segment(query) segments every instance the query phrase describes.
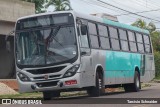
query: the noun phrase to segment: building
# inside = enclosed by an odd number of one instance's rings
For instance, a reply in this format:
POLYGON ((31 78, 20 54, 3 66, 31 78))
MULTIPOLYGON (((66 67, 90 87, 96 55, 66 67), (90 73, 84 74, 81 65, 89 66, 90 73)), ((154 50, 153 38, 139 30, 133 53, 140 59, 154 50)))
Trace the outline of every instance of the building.
POLYGON ((90 15, 98 16, 99 17, 108 19, 114 21, 118 22, 118 18, 115 16, 109 15, 111 14, 101 13, 95 13, 97 14, 92 14, 90 15))
POLYGON ((30 15, 35 13, 35 4, 21 1, 19 0, 0 0, 0 79, 7 79, 14 78, 15 72, 14 55, 14 40, 13 36, 10 36, 9 39, 11 46, 11 50, 10 52, 6 50, 6 45, 5 38, 6 34, 7 34, 14 29, 15 23, 17 19, 23 16, 30 15))

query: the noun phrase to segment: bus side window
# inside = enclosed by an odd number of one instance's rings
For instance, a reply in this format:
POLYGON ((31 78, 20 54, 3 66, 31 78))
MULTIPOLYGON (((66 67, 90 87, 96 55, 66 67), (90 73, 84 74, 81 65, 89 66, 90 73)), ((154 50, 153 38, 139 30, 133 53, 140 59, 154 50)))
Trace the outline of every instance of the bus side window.
POLYGON ((130 51, 133 52, 137 52, 137 48, 136 43, 135 34, 133 32, 129 31, 128 30, 128 35, 130 47, 130 51))
POLYGON ((98 27, 100 39, 101 48, 104 49, 110 49, 110 43, 108 35, 108 31, 107 27, 99 24, 98 23, 98 27))
POLYGON ((122 51, 129 51, 129 43, 127 38, 127 34, 126 30, 120 29, 119 30, 119 34, 120 40, 122 51))
POLYGON ((90 38, 90 42, 92 43, 90 43, 92 48, 97 49, 99 49, 100 48, 99 44, 100 46, 99 41, 99 37, 97 33, 99 33, 97 31, 96 24, 91 22, 88 22, 88 26, 89 30, 88 28, 90 38))
POLYGON ((143 41, 142 34, 136 33, 137 43, 138 47, 138 51, 141 53, 144 53, 144 45, 143 41))
POLYGON ((145 52, 148 53, 152 53, 151 49, 151 45, 149 37, 149 35, 143 35, 144 40, 145 52))
POLYGON ((81 47, 84 48, 89 48, 89 44, 87 30, 87 26, 82 24, 79 28, 80 30, 80 35, 81 47))
POLYGON ((109 27, 109 32, 111 40, 112 48, 114 50, 120 50, 120 45, 118 35, 117 29, 113 27, 109 27))

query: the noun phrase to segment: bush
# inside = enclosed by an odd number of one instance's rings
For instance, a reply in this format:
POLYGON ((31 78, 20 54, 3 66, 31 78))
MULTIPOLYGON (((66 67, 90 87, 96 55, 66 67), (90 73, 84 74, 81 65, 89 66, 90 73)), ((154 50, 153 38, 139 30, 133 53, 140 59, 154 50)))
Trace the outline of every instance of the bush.
POLYGON ((155 69, 156 75, 154 76, 159 77, 160 77, 160 52, 159 51, 155 51, 154 54, 155 65, 155 69))

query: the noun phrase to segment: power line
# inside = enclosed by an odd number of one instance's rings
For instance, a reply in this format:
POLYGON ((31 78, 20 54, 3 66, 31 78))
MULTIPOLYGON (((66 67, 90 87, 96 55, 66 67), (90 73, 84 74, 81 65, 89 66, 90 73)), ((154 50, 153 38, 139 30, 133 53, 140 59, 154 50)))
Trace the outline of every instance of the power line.
MULTIPOLYGON (((88 5, 93 4, 91 5, 96 5, 96 6, 105 8, 109 10, 117 12, 117 10, 104 6, 100 4, 98 4, 92 1, 92 2, 88 0, 87 1, 83 0, 80 1, 82 1, 88 4, 88 5)), ((102 9, 101 8, 101 10, 102 10, 102 9)), ((119 12, 120 12, 120 11, 119 10, 119 12)))
MULTIPOLYGON (((151 10, 138 12, 134 12, 135 14, 140 13, 144 13, 156 11, 160 11, 160 9, 154 9, 156 10, 151 10)), ((114 15, 117 16, 119 16, 133 14, 131 13, 125 13, 127 14, 123 13, 125 14, 114 15)))
MULTIPOLYGON (((117 1, 118 0, 115 1, 113 0, 111 1, 122 6, 123 5, 125 7, 127 7, 131 9, 131 8, 135 10, 135 8, 128 5, 126 5, 121 2, 118 2, 121 0, 117 1)), ((136 4, 138 3, 133 3, 136 4)), ((132 0, 130 0, 130 1, 131 1, 132 0)), ((138 11, 139 11, 139 10, 138 9, 138 11)))
POLYGON ((155 6, 159 7, 160 5, 157 5, 160 3, 155 1, 156 0, 152 1, 154 0, 149 0, 151 4, 155 5, 155 6))
MULTIPOLYGON (((88 4, 89 5, 92 4, 97 6, 101 6, 107 9, 109 9, 109 10, 117 12, 118 10, 112 9, 105 6, 104 5, 102 5, 102 3, 99 2, 99 3, 95 1, 93 2, 93 1, 92 2, 86 1, 85 0, 81 0, 88 4)), ((129 16, 129 15, 126 15, 127 17, 130 17, 133 18, 134 16, 129 16)), ((156 22, 154 21, 154 23, 159 23, 160 21, 158 20, 156 22)), ((152 19, 151 17, 150 20, 156 20, 156 19, 152 19)), ((121 14, 123 14, 122 12, 121 14)), ((135 16, 137 16, 136 14, 135 16)), ((146 19, 148 19, 148 17, 146 19)), ((109 6, 112 7, 112 6, 109 6)), ((137 18, 137 17, 134 17, 137 18)), ((126 14, 128 14, 126 13, 126 14)), ((124 13, 125 14, 125 13, 124 13)), ((138 15, 139 16, 139 15, 138 15)), ((144 16, 145 17, 145 16, 144 16)))
MULTIPOLYGON (((112 11, 114 11, 117 12, 119 10, 112 9, 105 6, 104 5, 102 5, 102 3, 99 3, 95 1, 93 2, 93 1, 92 2, 89 2, 88 0, 86 1, 85 0, 81 0, 85 2, 90 5, 90 4, 92 4, 97 6, 101 6, 112 11)), ((127 17, 132 17, 133 18, 134 16, 129 16, 129 15, 126 15, 127 17)), ((155 22, 154 23, 159 23, 160 21, 158 20, 155 22)), ((156 20, 156 19, 152 19, 151 17, 150 20, 156 20)), ((149 18, 144 16, 146 19, 149 19, 149 18)), ((140 15, 136 15, 134 14, 135 16, 140 16, 140 15)), ((113 6, 111 6, 112 8, 113 6)), ((121 14, 123 14, 122 12, 121 14)), ((134 17, 137 18, 137 17, 134 17)), ((141 15, 141 16, 143 16, 141 15)), ((124 10, 123 11, 124 11, 124 10)), ((133 12, 132 12, 133 13, 133 12)), ((125 13, 124 13, 125 14, 125 13)), ((127 13, 126 13, 127 14, 127 13)))
MULTIPOLYGON (((158 5, 155 6, 155 5, 152 3, 151 2, 148 2, 148 3, 147 5, 146 8, 150 8, 150 10, 142 11, 142 12, 139 12, 137 11, 137 12, 136 11, 134 13, 145 13, 145 12, 150 12, 152 10, 154 11, 155 10, 155 11, 158 11, 158 9, 160 10, 158 5), (154 9, 149 7, 153 7, 154 6, 154 8, 158 8, 158 9, 154 9)), ((137 1, 137 0, 133 0, 138 2, 133 3, 136 4, 142 7, 145 7, 144 5, 147 2, 143 0, 137 1), (145 2, 145 3, 144 2, 145 2)), ((133 8, 127 5, 125 5, 121 3, 119 1, 112 0, 112 2, 116 3, 116 4, 122 5, 126 7, 133 8)), ((126 13, 126 12, 125 13, 119 13, 119 15, 115 15, 115 16, 122 16, 122 15, 125 15, 128 16, 130 13, 126 13)), ((155 20, 158 20, 159 19, 159 17, 156 19, 156 18, 154 18, 155 20)), ((130 1, 133 2, 130 0, 130 1)), ((135 10, 135 8, 134 9, 135 10)), ((133 16, 132 17, 133 17, 133 16)), ((152 19, 153 19, 153 18, 152 19)))
POLYGON ((154 19, 141 15, 138 14, 133 12, 128 11, 119 7, 113 5, 100 0, 96 0, 104 4, 106 4, 113 7, 118 9, 132 14, 135 15, 148 19, 153 20, 157 22, 160 22, 159 20, 154 19))
MULTIPOLYGON (((112 11, 119 12, 121 11, 118 11, 118 8, 117 10, 110 8, 107 7, 101 4, 102 3, 95 2, 91 1, 93 2, 82 0, 84 2, 88 4, 88 5, 92 4, 98 6, 100 6, 107 9, 112 11)), ((138 17, 136 17, 127 15, 127 17, 136 18, 138 17)), ((113 16, 115 16, 114 14, 113 16)), ((122 14, 123 14, 123 13, 122 12, 122 14)))
POLYGON ((154 9, 151 7, 157 8, 159 7, 152 5, 154 4, 148 3, 146 6, 146 2, 143 0, 134 0, 136 4, 137 4, 144 7, 150 9, 154 9))
MULTIPOLYGON (((119 1, 115 0, 117 1, 113 0, 111 1, 114 2, 116 4, 120 4, 121 6, 124 5, 122 6, 127 7, 131 9, 132 8, 133 10, 134 8, 134 13, 136 13, 140 10, 136 11, 135 10, 137 10, 136 8, 132 7, 131 7, 128 5, 126 5, 121 2, 119 2, 120 0, 119 1)), ((128 13, 124 12, 126 13, 119 13, 118 15, 114 15, 116 16, 129 15, 129 13, 128 13)), ((139 4, 139 2, 137 4, 135 1, 137 0, 134 0, 134 5, 135 4, 141 6, 142 7, 146 7, 143 5, 139 4)), ((143 1, 145 0, 141 0, 141 1, 140 3, 145 4, 143 3, 141 2, 143 1)), ((150 7, 154 7, 151 5, 150 3, 150 7)), ((152 10, 153 10, 153 8, 149 9, 152 10)), ((131 0, 129 1, 133 2, 131 0)), ((157 8, 157 7, 156 6, 156 8, 157 8)))

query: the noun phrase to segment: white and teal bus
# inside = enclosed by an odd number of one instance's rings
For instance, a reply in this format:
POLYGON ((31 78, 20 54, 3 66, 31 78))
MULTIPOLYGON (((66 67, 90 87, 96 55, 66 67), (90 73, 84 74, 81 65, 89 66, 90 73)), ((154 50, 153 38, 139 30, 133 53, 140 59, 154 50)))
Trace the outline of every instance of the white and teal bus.
POLYGON ((67 11, 61 12, 46 13, 29 16, 18 19, 16 24, 15 31, 15 48, 16 70, 17 79, 19 84, 19 92, 31 92, 38 91, 43 92, 44 99, 50 99, 53 97, 59 97, 61 91, 78 90, 87 90, 88 94, 92 96, 98 96, 104 93, 106 87, 114 87, 123 86, 126 91, 131 91, 138 92, 141 88, 141 82, 145 82, 149 81, 153 79, 155 75, 155 71, 153 51, 152 46, 151 39, 148 31, 135 27, 123 24, 94 16, 86 15, 82 14, 72 11, 67 11))

